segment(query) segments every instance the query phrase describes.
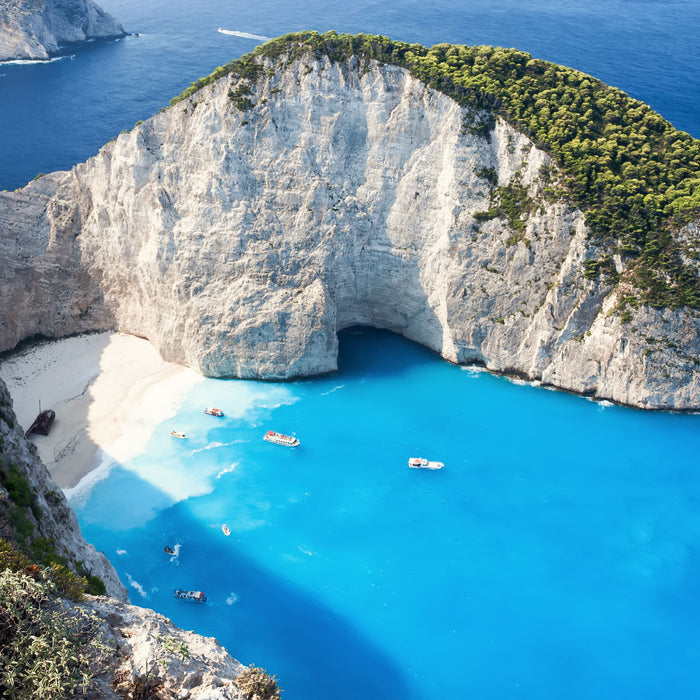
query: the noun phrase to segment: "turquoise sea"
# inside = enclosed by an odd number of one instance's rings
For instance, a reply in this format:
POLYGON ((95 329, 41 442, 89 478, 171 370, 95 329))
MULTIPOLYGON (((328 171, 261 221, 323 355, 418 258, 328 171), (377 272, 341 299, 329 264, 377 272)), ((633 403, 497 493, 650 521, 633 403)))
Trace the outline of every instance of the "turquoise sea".
POLYGON ((159 428, 144 455, 117 468, 88 493, 73 499, 85 536, 112 558, 135 603, 151 606, 182 626, 218 638, 240 661, 258 663, 279 676, 287 698, 308 700, 374 698, 688 698, 700 687, 700 598, 700 476, 698 468, 700 416, 651 414, 524 385, 445 363, 425 350, 386 332, 354 328, 342 334, 340 371, 332 376, 285 384, 208 380, 193 389, 178 417, 159 428), (262 441, 267 429, 298 435, 302 444, 293 450, 262 441), (205 607, 174 600, 173 588, 203 589, 209 598, 205 607), (410 455, 443 460, 446 468, 432 473, 407 468, 410 455), (213 404, 225 409, 224 419, 203 415, 203 407, 213 404), (181 442, 168 437, 173 427, 190 436, 181 442), (178 548, 176 558, 163 553, 164 545, 178 548))
MULTIPOLYGON (((700 416, 653 414, 603 404, 449 365, 420 347, 380 330, 352 329, 343 333, 338 374, 286 384, 206 380, 191 392, 178 416, 159 427, 144 453, 72 499, 86 537, 111 558, 136 603, 151 606, 185 628, 216 637, 242 662, 259 664, 278 676, 287 700, 435 700, 443 698, 610 699, 694 698, 700 688, 700 416), (293 450, 262 441, 267 428, 298 435, 302 444, 293 450), (173 588, 204 589, 209 601, 201 606, 174 600, 173 588), (409 456, 425 456, 446 463, 439 473, 408 469, 409 456), (219 419, 202 414, 206 405, 221 406, 227 417, 219 419), (182 442, 168 437, 173 427, 190 435, 182 442), (178 556, 165 555, 163 546, 175 547, 178 556)), ((268 37, 302 29, 382 33, 406 41, 509 45, 592 74, 647 102, 679 128, 700 137, 700 4, 689 0, 596 0, 586 3, 550 0, 380 1, 227 2, 104 0, 100 3, 139 36, 69 48, 62 60, 36 65, 0 65, 0 188, 17 188, 38 173, 68 167, 94 154, 103 143, 165 105, 192 81, 253 48, 259 40, 219 33, 216 28, 268 37)))

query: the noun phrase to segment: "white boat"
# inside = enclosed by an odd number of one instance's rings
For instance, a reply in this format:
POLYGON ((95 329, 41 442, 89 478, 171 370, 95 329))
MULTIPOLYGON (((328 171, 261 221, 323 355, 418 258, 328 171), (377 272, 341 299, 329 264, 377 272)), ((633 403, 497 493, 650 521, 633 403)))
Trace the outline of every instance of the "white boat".
POLYGON ((189 591, 181 589, 177 589, 174 593, 175 597, 184 600, 192 602, 203 603, 207 601, 206 595, 201 591, 189 591))
POLYGON ((419 457, 411 457, 408 461, 408 466, 412 468, 435 470, 441 469, 444 467, 444 463, 436 461, 429 461, 428 459, 419 457))
POLYGON ((223 412, 221 409, 212 407, 207 407, 204 411, 205 414, 217 417, 223 417, 223 412))
POLYGON ((179 431, 173 430, 169 433, 171 437, 180 439, 184 439, 187 437, 185 433, 179 431))
POLYGON ((266 441, 281 445, 292 447, 298 446, 300 442, 297 438, 270 430, 266 432, 263 438, 266 441))
POLYGON ((224 534, 224 535, 229 536, 230 534, 230 529, 227 524, 223 524, 222 526, 222 530, 224 534))

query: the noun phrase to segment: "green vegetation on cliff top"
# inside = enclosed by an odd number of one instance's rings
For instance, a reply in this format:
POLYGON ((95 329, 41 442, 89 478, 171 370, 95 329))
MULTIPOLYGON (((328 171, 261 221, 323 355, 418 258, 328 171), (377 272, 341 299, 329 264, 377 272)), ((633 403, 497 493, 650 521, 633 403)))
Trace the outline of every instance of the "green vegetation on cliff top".
MULTIPOLYGON (((210 76, 200 79, 170 103, 174 104, 228 73, 253 83, 265 72, 257 57, 266 57, 287 64, 311 52, 314 57, 340 62, 355 56, 404 67, 418 79, 475 111, 464 127, 488 139, 494 114, 501 116, 554 158, 565 175, 564 185, 569 198, 584 211, 593 242, 603 248, 602 260, 609 260, 612 253, 621 254, 628 270, 626 279, 639 290, 639 299, 659 308, 686 306, 700 310, 700 278, 682 256, 697 258, 696 248, 682 248, 671 232, 700 217, 700 141, 676 129, 646 105, 582 72, 537 59, 522 51, 484 46, 475 47, 440 44, 430 48, 391 40, 383 36, 306 32, 284 36, 257 47, 252 53, 215 70, 210 76)), ((587 278, 611 269, 611 265, 587 266, 587 278)))

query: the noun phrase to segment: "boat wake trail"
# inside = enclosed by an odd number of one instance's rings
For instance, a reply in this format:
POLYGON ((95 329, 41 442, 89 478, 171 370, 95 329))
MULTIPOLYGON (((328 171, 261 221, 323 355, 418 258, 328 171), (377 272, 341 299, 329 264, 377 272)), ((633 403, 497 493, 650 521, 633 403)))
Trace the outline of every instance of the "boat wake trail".
POLYGON ((193 449, 190 453, 191 456, 199 452, 200 452, 221 447, 228 447, 235 444, 239 444, 245 442, 241 439, 237 439, 232 441, 228 442, 213 441, 201 448, 193 449))
POLYGON ((243 38, 256 40, 263 41, 267 41, 271 39, 271 37, 233 30, 221 29, 223 28, 219 27, 217 32, 224 34, 238 37, 243 38))
POLYGON ((147 598, 147 593, 141 584, 134 579, 133 579, 131 575, 127 573, 127 577, 130 587, 134 588, 143 598, 147 598))
POLYGON ((216 479, 220 478, 224 475, 231 472, 237 467, 239 463, 237 462, 233 462, 229 467, 222 470, 216 475, 216 479))
POLYGON ((56 62, 61 60, 65 58, 69 58, 73 59, 76 57, 73 55, 69 56, 59 56, 47 59, 17 59, 5 61, 1 61, 2 65, 29 65, 44 64, 56 62))
POLYGON ((328 395, 345 387, 345 383, 334 387, 326 392, 322 392, 321 396, 322 395, 328 395))

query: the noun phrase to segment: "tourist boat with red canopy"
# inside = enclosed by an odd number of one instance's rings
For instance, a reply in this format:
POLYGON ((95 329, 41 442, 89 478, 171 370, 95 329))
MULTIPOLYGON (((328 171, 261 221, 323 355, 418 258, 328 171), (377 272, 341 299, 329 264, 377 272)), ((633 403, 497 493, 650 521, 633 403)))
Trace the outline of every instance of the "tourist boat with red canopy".
POLYGON ((176 589, 174 593, 175 597, 186 601, 200 603, 205 603, 207 600, 207 598, 203 591, 196 591, 180 589, 176 589))
POLYGON ((285 446, 294 447, 298 446, 300 442, 296 437, 290 436, 270 430, 268 430, 264 436, 263 439, 269 442, 285 446))

